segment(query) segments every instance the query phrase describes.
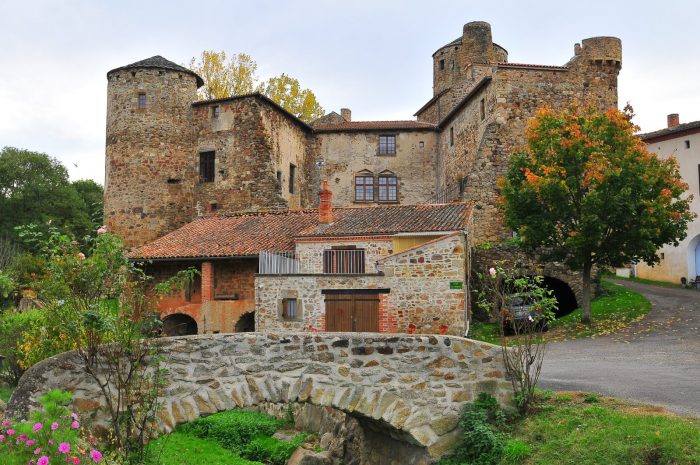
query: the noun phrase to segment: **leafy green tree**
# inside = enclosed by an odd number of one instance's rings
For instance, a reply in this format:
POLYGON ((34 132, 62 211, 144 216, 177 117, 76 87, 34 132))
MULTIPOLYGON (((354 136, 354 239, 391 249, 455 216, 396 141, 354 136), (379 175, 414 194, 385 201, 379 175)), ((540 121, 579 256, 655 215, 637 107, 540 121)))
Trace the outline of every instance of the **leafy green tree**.
POLYGON ((685 237, 687 225, 695 216, 688 210, 693 196, 683 196, 687 186, 681 179, 677 162, 674 158, 660 159, 646 150, 645 144, 633 134, 639 129, 631 122, 631 107, 624 113, 614 109, 603 112, 593 107, 572 106, 564 110, 541 109, 529 125, 526 152, 513 156, 508 172, 501 184, 506 224, 518 233, 524 245, 538 252, 543 260, 563 260, 571 269, 583 271, 582 321, 590 325, 591 273, 594 266, 617 266, 639 260, 652 264, 658 263, 657 249, 664 244, 676 244, 685 237))
POLYGON ((0 152, 0 237, 16 237, 14 227, 31 223, 46 224, 50 222, 54 225, 76 237, 81 237, 93 229, 88 209, 81 195, 69 181, 66 168, 57 160, 45 154, 6 146, 0 152))
POLYGON ((101 185, 92 180, 85 179, 83 180, 72 181, 72 185, 75 189, 83 201, 92 224, 91 231, 96 229, 104 223, 103 207, 104 201, 104 190, 101 185))
POLYGON ((232 55, 228 60, 226 52, 203 51, 198 61, 194 56, 190 61, 190 68, 202 77, 205 84, 198 92, 201 99, 218 99, 257 92, 266 96, 302 120, 308 122, 312 121, 324 115, 324 111, 318 102, 314 93, 309 89, 302 89, 298 80, 286 74, 271 78, 263 83, 258 83, 257 72, 257 64, 249 55, 242 53, 232 55))

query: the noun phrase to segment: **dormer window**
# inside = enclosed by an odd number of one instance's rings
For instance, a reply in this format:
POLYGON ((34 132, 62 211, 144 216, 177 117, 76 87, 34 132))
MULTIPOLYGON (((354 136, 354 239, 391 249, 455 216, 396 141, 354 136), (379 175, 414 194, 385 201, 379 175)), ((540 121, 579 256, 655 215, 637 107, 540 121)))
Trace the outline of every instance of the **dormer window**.
POLYGON ((146 107, 146 94, 144 93, 139 93, 138 96, 138 109, 145 109, 146 107))

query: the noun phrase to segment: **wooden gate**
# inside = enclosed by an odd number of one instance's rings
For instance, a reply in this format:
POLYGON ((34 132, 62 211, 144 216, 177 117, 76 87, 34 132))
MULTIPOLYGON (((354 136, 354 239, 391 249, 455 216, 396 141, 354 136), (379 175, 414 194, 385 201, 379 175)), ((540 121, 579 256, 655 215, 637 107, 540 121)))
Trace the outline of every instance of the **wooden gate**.
POLYGON ((325 294, 326 318, 326 331, 333 332, 379 332, 379 293, 368 293, 356 294, 344 293, 342 294, 325 294))

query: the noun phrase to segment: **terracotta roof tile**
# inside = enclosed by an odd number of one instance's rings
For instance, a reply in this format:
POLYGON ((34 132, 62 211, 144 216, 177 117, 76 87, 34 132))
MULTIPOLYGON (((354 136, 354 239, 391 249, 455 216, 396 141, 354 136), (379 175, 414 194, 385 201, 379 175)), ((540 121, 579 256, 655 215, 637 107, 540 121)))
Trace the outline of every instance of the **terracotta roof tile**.
POLYGON ((131 252, 129 256, 134 259, 160 259, 255 256, 262 251, 294 251, 294 237, 305 237, 367 235, 379 235, 412 232, 448 232, 464 229, 468 220, 470 209, 466 204, 455 203, 436 205, 382 206, 359 208, 334 208, 334 222, 330 224, 318 224, 318 209, 239 214, 228 216, 217 215, 200 218, 170 233, 131 252))
POLYGON ((657 139, 667 139, 672 138, 677 135, 677 136, 684 135, 688 131, 692 131, 700 128, 700 121, 691 122, 680 124, 676 126, 638 135, 643 141, 653 141, 657 139))
POLYGON ((404 121, 356 121, 331 124, 326 123, 313 125, 314 132, 343 132, 358 131, 381 130, 435 130, 436 126, 430 123, 408 120, 404 121))

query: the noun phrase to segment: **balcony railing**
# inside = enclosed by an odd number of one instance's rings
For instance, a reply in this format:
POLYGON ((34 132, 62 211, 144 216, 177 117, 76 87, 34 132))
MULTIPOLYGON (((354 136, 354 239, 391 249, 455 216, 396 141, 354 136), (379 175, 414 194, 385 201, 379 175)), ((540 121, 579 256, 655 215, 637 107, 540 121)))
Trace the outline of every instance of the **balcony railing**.
POLYGON ((296 274, 300 273, 300 262, 295 252, 266 252, 264 251, 259 253, 259 261, 258 274, 296 274))
POLYGON ((361 249, 351 249, 349 250, 325 250, 323 253, 323 274, 365 274, 365 250, 361 249))
POLYGON ((449 184, 436 194, 424 202, 427 204, 442 204, 451 202, 462 198, 464 194, 466 186, 466 177, 456 182, 449 184))
POLYGON ((296 252, 270 252, 264 251, 259 254, 258 274, 311 274, 316 273, 321 274, 366 274, 365 249, 332 249, 323 251, 322 257, 318 257, 316 264, 306 262, 304 267, 296 252))

